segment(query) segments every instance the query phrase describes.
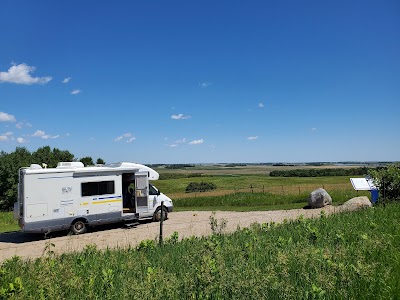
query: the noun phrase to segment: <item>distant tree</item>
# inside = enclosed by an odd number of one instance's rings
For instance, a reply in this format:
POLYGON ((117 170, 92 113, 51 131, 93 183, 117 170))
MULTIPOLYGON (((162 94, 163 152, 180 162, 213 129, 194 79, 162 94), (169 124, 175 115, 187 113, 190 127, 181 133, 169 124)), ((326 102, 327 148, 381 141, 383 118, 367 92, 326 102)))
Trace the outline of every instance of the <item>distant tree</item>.
POLYGON ((34 152, 32 154, 32 162, 37 164, 42 165, 43 163, 47 165, 48 168, 53 168, 57 166, 58 162, 64 161, 73 161, 74 157, 75 156, 68 151, 63 151, 55 147, 52 151, 49 146, 45 146, 38 149, 34 152))
POLYGON ((81 162, 86 166, 89 166, 94 165, 93 159, 89 156, 85 157, 84 157, 79 160, 81 162))
POLYGON ((30 152, 24 147, 17 147, 15 151, 11 153, 7 153, 2 151, 0 154, 0 209, 4 210, 8 210, 13 207, 13 203, 17 201, 18 189, 18 170, 22 167, 28 167, 32 162, 32 156, 30 152))
POLYGON ((98 158, 96 162, 96 164, 103 164, 104 166, 105 162, 103 159, 99 158, 98 158))
POLYGON ((68 151, 66 150, 59 150, 58 148, 54 148, 53 151, 53 156, 56 162, 70 162, 74 161, 74 155, 68 151))
POLYGON ((374 179, 374 184, 378 187, 380 199, 391 200, 400 200, 400 164, 393 164, 383 168, 373 169, 369 171, 370 176, 374 179))
POLYGON ((39 148, 34 152, 32 154, 32 162, 39 165, 46 164, 48 168, 55 167, 57 166, 55 165, 54 164, 54 160, 52 152, 50 146, 45 146, 40 148, 39 148))

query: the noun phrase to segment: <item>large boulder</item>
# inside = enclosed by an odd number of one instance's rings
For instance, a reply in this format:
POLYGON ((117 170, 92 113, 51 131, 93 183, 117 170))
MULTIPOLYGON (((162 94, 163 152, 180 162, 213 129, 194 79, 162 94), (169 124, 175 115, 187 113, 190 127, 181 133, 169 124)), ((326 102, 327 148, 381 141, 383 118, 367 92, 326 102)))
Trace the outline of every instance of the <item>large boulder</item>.
POLYGON ((341 210, 350 211, 357 210, 359 209, 372 207, 372 204, 368 198, 369 197, 363 196, 359 196, 361 197, 356 197, 349 200, 342 205, 340 207, 341 210))
POLYGON ((309 207, 314 208, 319 208, 332 204, 332 199, 331 197, 326 190, 322 188, 318 188, 311 193, 309 197, 308 202, 309 207))

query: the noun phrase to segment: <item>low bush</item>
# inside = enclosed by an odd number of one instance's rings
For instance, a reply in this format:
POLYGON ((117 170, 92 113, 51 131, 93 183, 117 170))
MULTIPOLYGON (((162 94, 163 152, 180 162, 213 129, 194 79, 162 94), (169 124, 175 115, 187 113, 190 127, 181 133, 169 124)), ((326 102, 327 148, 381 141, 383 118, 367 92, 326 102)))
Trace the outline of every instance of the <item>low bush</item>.
POLYGON ((212 190, 217 188, 217 187, 214 183, 202 182, 190 182, 186 188, 186 192, 188 193, 195 192, 204 192, 212 190))

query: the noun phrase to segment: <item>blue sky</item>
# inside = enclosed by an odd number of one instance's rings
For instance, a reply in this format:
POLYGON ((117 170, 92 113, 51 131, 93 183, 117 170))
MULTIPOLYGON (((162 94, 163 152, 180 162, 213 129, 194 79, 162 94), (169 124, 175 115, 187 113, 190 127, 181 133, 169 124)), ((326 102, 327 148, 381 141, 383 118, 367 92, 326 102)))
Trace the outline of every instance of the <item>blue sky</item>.
POLYGON ((0 149, 11 153, 19 145, 33 151, 45 145, 71 151, 77 158, 87 156, 103 158, 107 162, 132 161, 145 163, 270 162, 357 161, 400 161, 400 1, 54 1, 7 1, 0 2, 0 149))

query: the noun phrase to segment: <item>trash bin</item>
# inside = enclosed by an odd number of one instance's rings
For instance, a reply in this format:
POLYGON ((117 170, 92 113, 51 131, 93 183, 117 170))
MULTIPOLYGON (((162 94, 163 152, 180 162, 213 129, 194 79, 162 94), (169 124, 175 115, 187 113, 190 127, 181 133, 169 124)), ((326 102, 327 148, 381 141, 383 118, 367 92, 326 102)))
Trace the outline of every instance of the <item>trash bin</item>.
POLYGON ((372 189, 371 191, 370 189, 371 195, 371 202, 374 203, 378 200, 379 196, 379 191, 376 189, 372 189))

